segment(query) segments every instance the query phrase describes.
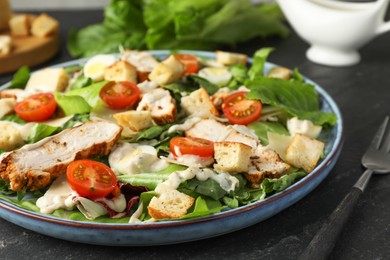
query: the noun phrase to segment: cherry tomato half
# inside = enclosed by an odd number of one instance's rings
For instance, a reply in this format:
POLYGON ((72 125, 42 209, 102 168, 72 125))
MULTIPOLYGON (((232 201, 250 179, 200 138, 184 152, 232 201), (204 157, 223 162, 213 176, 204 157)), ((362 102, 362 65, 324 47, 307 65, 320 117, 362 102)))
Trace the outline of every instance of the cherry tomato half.
POLYGON ((100 97, 110 108, 115 109, 120 109, 133 106, 140 98, 140 91, 137 86, 137 85, 131 82, 116 82, 112 81, 104 85, 100 92, 100 97))
POLYGON ((192 137, 175 137, 170 140, 170 149, 173 154, 173 155, 178 156, 178 153, 183 154, 187 154, 196 155, 202 157, 209 157, 213 156, 214 152, 214 143, 211 141, 205 139, 192 137))
POLYGON ((50 93, 41 93, 30 96, 17 104, 14 109, 17 115, 24 120, 30 122, 38 122, 46 120, 50 118, 56 110, 57 106, 54 95, 50 93))
POLYGON ((117 178, 114 172, 106 165, 102 163, 85 159, 87 160, 77 160, 69 164, 67 168, 66 176, 69 184, 71 188, 75 191, 81 196, 86 197, 92 199, 101 198, 106 196, 112 192, 115 188, 117 184, 117 178))
POLYGON ((199 69, 199 63, 197 59, 194 55, 188 54, 174 54, 174 57, 180 61, 185 67, 185 70, 184 75, 188 75, 190 74, 197 73, 199 69))
POLYGON ((229 121, 234 124, 246 125, 256 120, 260 117, 262 109, 262 105, 260 101, 256 100, 252 100, 245 97, 248 92, 236 92, 226 98, 225 99, 222 105, 223 112, 229 121))

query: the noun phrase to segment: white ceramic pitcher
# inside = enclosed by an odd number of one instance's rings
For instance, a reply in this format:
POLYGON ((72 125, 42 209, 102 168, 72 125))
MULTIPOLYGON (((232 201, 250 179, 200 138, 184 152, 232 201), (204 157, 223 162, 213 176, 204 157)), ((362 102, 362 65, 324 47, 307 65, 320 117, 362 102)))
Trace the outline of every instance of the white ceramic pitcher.
POLYGON ((334 66, 343 66, 354 65, 360 61, 360 56, 357 50, 376 36, 390 30, 390 22, 384 22, 384 17, 390 0, 378 0, 374 2, 359 3, 335 1, 336 0, 276 0, 280 6, 288 21, 297 33, 301 37, 311 45, 306 54, 307 58, 312 61, 319 64, 334 66))

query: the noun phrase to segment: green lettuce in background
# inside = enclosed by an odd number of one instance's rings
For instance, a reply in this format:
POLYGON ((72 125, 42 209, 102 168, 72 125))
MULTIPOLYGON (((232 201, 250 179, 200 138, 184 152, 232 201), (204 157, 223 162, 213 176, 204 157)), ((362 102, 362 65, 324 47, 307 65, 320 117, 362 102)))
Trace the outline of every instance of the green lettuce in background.
POLYGON ((271 3, 253 6, 250 0, 200 0, 194 1, 172 0, 111 0, 104 10, 104 19, 102 23, 89 26, 80 30, 72 30, 69 35, 67 48, 73 57, 86 57, 95 55, 99 53, 117 53, 119 44, 125 48, 140 49, 214 49, 222 45, 231 45, 248 40, 255 37, 280 36, 285 36, 289 33, 283 22, 284 18, 277 4, 271 3))

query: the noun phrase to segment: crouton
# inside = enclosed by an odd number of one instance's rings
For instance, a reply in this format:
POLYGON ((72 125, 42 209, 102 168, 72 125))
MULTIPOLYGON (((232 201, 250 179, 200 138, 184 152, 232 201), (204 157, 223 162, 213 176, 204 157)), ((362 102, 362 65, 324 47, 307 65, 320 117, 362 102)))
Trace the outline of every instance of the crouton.
POLYGON ((158 88, 144 94, 140 102, 137 107, 137 111, 144 111, 142 110, 150 111, 153 119, 158 125, 163 125, 173 123, 175 119, 176 115, 176 106, 173 99, 170 94, 168 90, 160 89, 162 88, 158 88))
POLYGON ((200 88, 189 95, 181 98, 181 105, 185 112, 190 115, 195 117, 206 118, 211 118, 220 115, 218 111, 214 106, 207 91, 203 88, 200 88))
POLYGON ((9 122, 4 121, 0 121, 0 130, 1 128, 0 135, 0 149, 7 151, 10 151, 24 144, 24 142, 21 134, 20 131, 9 122))
POLYGON ((30 33, 30 26, 31 28, 30 20, 28 15, 14 15, 9 21, 9 27, 12 35, 19 36, 28 36, 30 33))
POLYGON ((134 131, 138 132, 148 128, 152 126, 153 124, 151 113, 150 111, 139 111, 129 110, 131 111, 127 111, 119 113, 113 114, 113 116, 116 120, 119 125, 123 127, 127 127, 134 131))
POLYGON ((267 73, 267 77, 272 78, 278 78, 286 80, 289 80, 291 77, 291 73, 290 69, 282 67, 274 67, 267 73))
POLYGON ((66 71, 62 68, 47 68, 32 74, 27 84, 25 89, 28 90, 43 92, 53 92, 57 91, 62 92, 65 90, 68 85, 70 78, 66 71))
POLYGON ((244 177, 248 180, 252 188, 258 188, 265 177, 266 178, 278 178, 282 176, 286 170, 287 170, 291 167, 281 159, 276 152, 271 149, 267 147, 262 146, 258 146, 254 152, 251 156, 250 163, 249 171, 244 173, 244 177))
POLYGON ((185 70, 185 68, 183 64, 177 59, 172 55, 169 56, 169 57, 160 63, 156 65, 152 71, 149 75, 149 79, 154 82, 158 83, 161 86, 174 82, 181 78, 185 70))
POLYGON ((10 53, 11 53, 12 47, 12 38, 8 35, 0 35, 0 55, 6 55, 10 53))
POLYGON ((6 115, 14 111, 14 106, 17 104, 16 99, 11 97, 12 98, 1 98, 0 101, 0 119, 6 115))
POLYGON ((173 219, 182 217, 186 214, 188 210, 194 203, 195 199, 192 197, 180 192, 176 190, 170 190, 163 193, 158 197, 153 197, 149 204, 147 208, 148 208, 149 215, 155 219, 173 219))
POLYGON ((125 61, 117 61, 117 62, 110 66, 105 69, 104 74, 104 79, 110 81, 114 81, 118 82, 123 81, 128 81, 136 84, 137 82, 137 73, 136 68, 129 63, 125 61))
POLYGON ((242 143, 236 142, 215 142, 214 145, 214 157, 217 163, 213 167, 218 171, 223 171, 229 173, 234 173, 247 172, 249 167, 251 153, 253 148, 249 146, 242 143))
POLYGON ((31 31, 32 35, 39 37, 46 37, 52 35, 58 30, 59 26, 59 24, 57 20, 52 17, 47 15, 43 13, 33 20, 31 27, 31 31))
POLYGON ((322 142, 315 139, 302 134, 295 134, 290 144, 287 148, 286 153, 286 161, 292 165, 298 168, 302 168, 307 173, 311 172, 315 167, 322 154, 325 144, 322 142))
POLYGON ((248 59, 247 55, 236 53, 220 51, 216 51, 216 58, 217 62, 218 62, 225 65, 232 65, 242 63, 242 64, 246 64, 248 59))
POLYGON ((221 88, 223 89, 220 89, 211 96, 211 100, 216 108, 219 110, 222 110, 222 105, 226 97, 228 97, 231 93, 231 91, 230 90, 226 88, 221 88))

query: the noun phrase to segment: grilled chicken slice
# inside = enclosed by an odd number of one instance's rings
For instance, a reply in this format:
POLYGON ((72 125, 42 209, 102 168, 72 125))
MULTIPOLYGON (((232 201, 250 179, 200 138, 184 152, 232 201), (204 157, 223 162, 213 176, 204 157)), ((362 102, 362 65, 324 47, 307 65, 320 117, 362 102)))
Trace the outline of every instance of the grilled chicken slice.
POLYGON ((66 172, 66 168, 73 160, 95 157, 101 155, 107 155, 111 151, 112 147, 119 137, 121 132, 121 127, 113 123, 105 121, 91 121, 84 124, 63 131, 56 135, 46 138, 35 144, 26 145, 19 149, 8 153, 4 156, 0 157, 0 177, 10 184, 11 189, 16 191, 25 189, 36 190, 43 188, 50 184, 52 180, 66 172))
POLYGON ((206 139, 215 142, 237 142, 245 144, 252 147, 252 148, 256 148, 258 144, 258 140, 252 137, 242 133, 236 130, 234 126, 230 125, 225 125, 221 123, 214 119, 203 119, 198 122, 189 130, 185 131, 185 135, 189 137, 194 137, 206 139))

